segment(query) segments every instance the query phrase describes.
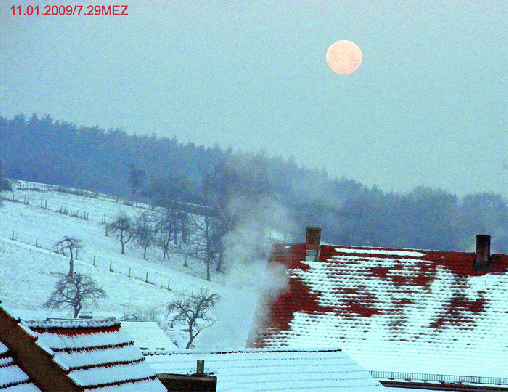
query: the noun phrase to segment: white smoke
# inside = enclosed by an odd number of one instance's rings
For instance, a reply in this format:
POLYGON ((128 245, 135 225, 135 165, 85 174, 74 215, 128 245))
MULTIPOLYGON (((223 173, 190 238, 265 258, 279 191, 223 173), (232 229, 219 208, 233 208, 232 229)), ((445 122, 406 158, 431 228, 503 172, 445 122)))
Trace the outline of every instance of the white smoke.
POLYGON ((204 332, 200 339, 201 348, 225 350, 236 350, 245 348, 250 334, 256 327, 256 323, 261 322, 264 309, 259 308, 267 296, 271 297, 276 295, 286 287, 288 281, 284 268, 269 264, 268 259, 274 242, 279 242, 283 237, 288 239, 293 231, 293 226, 284 208, 272 200, 264 199, 255 203, 237 199, 229 205, 230 213, 238 219, 234 230, 228 233, 225 239, 225 267, 227 271, 226 291, 214 310, 218 321, 215 325, 204 332))

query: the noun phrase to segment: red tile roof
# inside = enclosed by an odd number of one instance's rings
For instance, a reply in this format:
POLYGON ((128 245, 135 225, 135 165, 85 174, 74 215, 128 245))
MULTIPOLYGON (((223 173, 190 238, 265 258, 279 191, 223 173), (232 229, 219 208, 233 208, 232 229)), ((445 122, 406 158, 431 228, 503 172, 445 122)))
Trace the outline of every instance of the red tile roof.
POLYGON ((145 389, 140 388, 135 390, 165 391, 164 387, 157 379, 155 373, 144 361, 144 357, 138 348, 134 347, 132 339, 120 330, 120 323, 113 320, 101 320, 97 321, 89 320, 51 320, 47 321, 28 321, 22 322, 34 332, 37 339, 37 344, 50 349, 54 354, 54 361, 62 367, 76 384, 84 390, 102 391, 103 389, 108 390, 114 386, 117 391, 135 389, 136 383, 143 383, 145 389))
MULTIPOLYGON (((145 363, 142 353, 134 346, 131 338, 120 330, 120 324, 114 320, 66 320, 22 321, 15 319, 0 307, 1 322, 6 326, 0 326, 0 339, 20 360, 20 367, 34 378, 36 383, 44 384, 47 380, 40 381, 39 377, 44 377, 45 369, 50 369, 53 379, 61 380, 59 385, 67 385, 66 390, 83 391, 139 392, 141 391, 166 392, 165 388, 157 378, 154 371, 145 363), (32 369, 33 363, 37 363, 38 369, 32 369)), ((49 381, 49 390, 59 390, 52 386, 49 381)))
MULTIPOLYGON (((508 303, 504 284, 508 284, 508 255, 492 255, 488 271, 479 271, 474 268, 475 253, 380 248, 321 246, 318 259, 306 256, 306 244, 279 244, 274 247, 272 261, 286 265, 289 276, 289 287, 268 305, 268 320, 258 332, 254 347, 342 347, 351 355, 367 347, 363 343, 369 342, 369 350, 385 344, 398 349, 407 341, 417 347, 432 347, 436 350, 455 350, 473 345, 486 337, 498 352, 508 352, 508 338, 504 326, 508 319, 508 303)), ((363 367, 371 368, 377 363, 373 360, 367 364, 360 362, 363 367)), ((390 368, 385 363, 385 370, 400 370, 390 368)))

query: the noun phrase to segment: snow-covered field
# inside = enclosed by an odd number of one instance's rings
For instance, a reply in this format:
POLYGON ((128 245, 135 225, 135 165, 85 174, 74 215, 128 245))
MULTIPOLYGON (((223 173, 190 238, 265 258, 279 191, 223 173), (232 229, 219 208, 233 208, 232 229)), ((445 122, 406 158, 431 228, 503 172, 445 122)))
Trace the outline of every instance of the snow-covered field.
MULTIPOLYGON (((133 218, 149 210, 147 205, 132 206, 107 196, 88 197, 59 192, 41 184, 31 183, 17 183, 19 187, 12 192, 2 192, 3 205, 0 209, 0 298, 3 306, 13 309, 24 318, 70 316, 70 309, 62 312, 45 309, 42 305, 48 298, 61 274, 69 270, 69 257, 55 253, 54 245, 65 236, 79 238, 83 246, 75 263, 75 271, 89 275, 106 291, 107 298, 100 301, 97 308, 85 308, 82 312, 91 312, 96 316, 116 316, 158 314, 161 319, 165 317, 167 304, 175 299, 205 290, 219 294, 221 300, 217 307, 217 312, 230 315, 236 326, 243 326, 239 339, 245 339, 250 322, 249 316, 256 297, 247 288, 229 284, 225 275, 212 272, 211 282, 206 280, 205 266, 202 260, 187 256, 188 267, 184 266, 184 255, 175 251, 170 256, 170 260, 163 260, 162 249, 150 248, 144 261, 142 249, 131 242, 126 245, 126 255, 120 255, 120 243, 113 232, 106 236, 104 222, 110 222, 122 212, 133 218), (248 306, 236 317, 235 302, 243 297, 247 299, 241 307, 248 306), (58 211, 67 210, 67 215, 58 211)), ((228 328, 228 320, 217 324, 215 328, 228 328)), ((207 344, 213 344, 209 336, 207 344)))

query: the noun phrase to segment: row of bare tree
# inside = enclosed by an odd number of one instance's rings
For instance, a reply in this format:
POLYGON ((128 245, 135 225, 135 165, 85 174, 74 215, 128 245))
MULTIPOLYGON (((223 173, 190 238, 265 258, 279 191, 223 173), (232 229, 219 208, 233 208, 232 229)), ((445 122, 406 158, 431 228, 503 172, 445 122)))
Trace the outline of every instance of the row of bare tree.
MULTIPOLYGON (((69 270, 67 274, 62 274, 50 296, 43 306, 50 309, 61 309, 70 308, 73 312, 73 317, 77 318, 84 307, 92 305, 97 306, 99 300, 106 298, 106 293, 103 288, 99 286, 95 280, 85 274, 75 272, 74 263, 78 250, 83 248, 82 240, 65 235, 62 240, 58 241, 54 247, 56 252, 69 257, 69 270)), ((199 293, 195 293, 168 303, 166 319, 170 321, 169 328, 174 329, 176 324, 181 324, 187 335, 186 349, 192 348, 196 338, 203 330, 214 323, 215 319, 211 311, 220 297, 216 294, 203 289, 199 293)))

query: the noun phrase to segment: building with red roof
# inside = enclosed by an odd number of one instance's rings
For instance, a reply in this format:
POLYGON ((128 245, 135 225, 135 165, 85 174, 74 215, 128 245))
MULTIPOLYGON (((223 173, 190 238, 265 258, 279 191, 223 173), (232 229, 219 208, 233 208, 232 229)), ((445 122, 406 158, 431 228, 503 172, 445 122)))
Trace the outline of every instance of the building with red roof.
POLYGON ((114 320, 65 320, 21 321, 0 306, 0 390, 23 392, 41 391, 46 392, 83 392, 87 391, 102 392, 166 392, 166 388, 157 378, 155 372, 147 365, 141 352, 134 346, 131 338, 120 330, 120 324, 114 320))
POLYGON ((508 255, 490 254, 490 236, 478 235, 476 252, 449 252, 425 250, 335 246, 320 244, 320 228, 308 228, 306 243, 276 244, 270 261, 285 265, 289 279, 287 287, 275 298, 268 299, 266 320, 256 332, 250 346, 260 348, 342 348, 365 369, 376 371, 379 378, 395 378, 387 375, 418 373, 420 378, 441 375, 457 377, 456 381, 462 380, 508 386, 508 372, 504 363, 508 355, 508 335, 505 327, 508 323, 508 255))

